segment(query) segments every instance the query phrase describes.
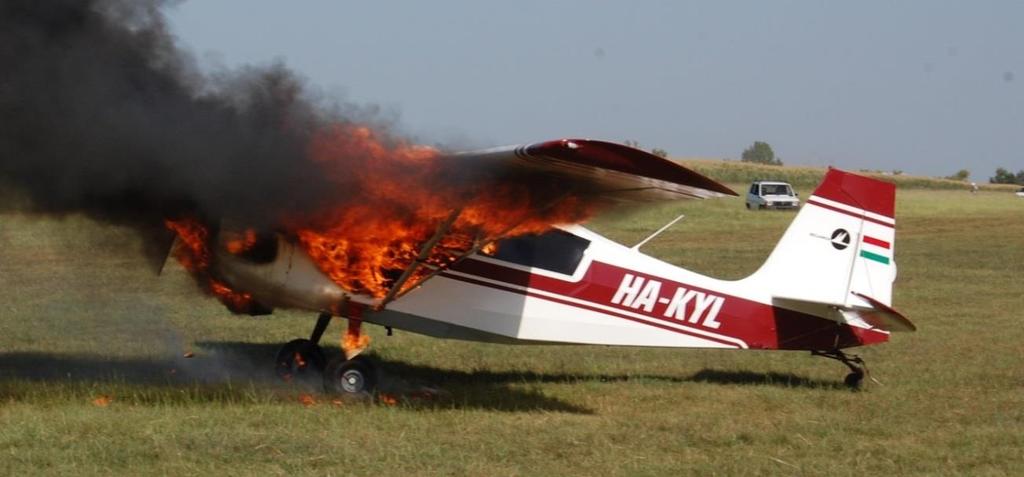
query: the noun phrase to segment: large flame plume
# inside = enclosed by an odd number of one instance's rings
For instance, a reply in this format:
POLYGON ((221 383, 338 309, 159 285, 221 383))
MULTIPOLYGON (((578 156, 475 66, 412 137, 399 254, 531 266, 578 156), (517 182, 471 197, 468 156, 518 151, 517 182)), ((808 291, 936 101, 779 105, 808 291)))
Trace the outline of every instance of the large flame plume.
MULTIPOLYGON (((295 239, 326 275, 348 292, 384 298, 400 274, 416 260, 421 249, 446 219, 457 214, 448 232, 432 250, 425 262, 443 268, 471 249, 504 237, 543 232, 554 224, 579 222, 594 212, 595 205, 563 190, 534 189, 528 182, 484 175, 452 180, 458 173, 459 159, 446 156, 435 149, 380 136, 367 126, 333 125, 313 137, 307 159, 322 169, 322 178, 352 192, 319 209, 291 213, 277 218, 276 232, 295 239)), ((231 291, 207 272, 210 259, 210 233, 195 219, 167 222, 182 240, 176 257, 232 310, 245 312, 248 295, 231 291)), ((255 242, 255 234, 251 229, 238 233, 224 244, 229 253, 242 253, 255 242)), ((410 287, 432 269, 423 266, 405 283, 410 287)))
MULTIPOLYGON (((400 142, 386 148, 369 128, 334 127, 317 136, 311 148, 312 160, 324 166, 328 174, 339 174, 339 180, 357 179, 364 194, 308 217, 308 225, 293 229, 302 245, 324 272, 346 290, 379 298, 386 294, 396 276, 416 259, 421 247, 435 232, 436 228, 457 210, 458 215, 449 232, 434 249, 427 262, 442 267, 478 243, 505 237, 545 231, 554 224, 577 222, 589 216, 594 206, 567 194, 533 189, 525 182, 501 182, 480 178, 473 183, 445 180, 458 159, 446 158, 433 149, 408 145, 400 142), (350 170, 344 158, 366 157, 367 161, 350 170)), ((425 274, 430 270, 423 267, 417 274, 425 274)), ((415 283, 417 277, 406 283, 415 283)))

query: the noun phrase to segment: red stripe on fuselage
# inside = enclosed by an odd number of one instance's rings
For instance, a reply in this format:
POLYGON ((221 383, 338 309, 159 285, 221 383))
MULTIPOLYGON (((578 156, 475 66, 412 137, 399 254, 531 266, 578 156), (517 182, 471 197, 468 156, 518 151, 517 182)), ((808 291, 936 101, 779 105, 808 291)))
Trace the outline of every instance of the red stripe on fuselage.
MULTIPOLYGON (((540 290, 554 295, 568 297, 642 315, 652 320, 684 326, 744 341, 750 348, 773 349, 826 349, 849 347, 886 341, 888 334, 873 332, 867 335, 855 333, 850 327, 819 317, 768 305, 600 262, 592 262, 584 276, 577 282, 558 279, 479 260, 469 259, 457 264, 452 270, 528 289, 540 290), (611 302, 626 273, 650 281, 657 281, 660 285, 659 298, 671 299, 678 287, 720 297, 725 300, 717 317, 719 328, 711 328, 665 316, 668 305, 661 299, 650 312, 611 302)), ((566 302, 535 294, 529 294, 528 290, 503 287, 501 289, 583 308, 579 303, 566 302)), ((621 318, 626 318, 621 314, 598 309, 593 310, 621 318)), ((648 325, 658 326, 650 321, 628 318, 648 325)), ((689 303, 687 314, 693 310, 694 303, 689 303)), ((476 285, 499 287, 485 282, 476 285)))
POLYGON ((527 290, 523 290, 449 273, 441 273, 441 276, 451 279, 482 286, 542 299, 569 306, 581 308, 607 315, 659 328, 664 330, 695 337, 724 344, 731 347, 739 347, 736 343, 673 327, 649 321, 591 306, 536 293, 532 293, 527 290))

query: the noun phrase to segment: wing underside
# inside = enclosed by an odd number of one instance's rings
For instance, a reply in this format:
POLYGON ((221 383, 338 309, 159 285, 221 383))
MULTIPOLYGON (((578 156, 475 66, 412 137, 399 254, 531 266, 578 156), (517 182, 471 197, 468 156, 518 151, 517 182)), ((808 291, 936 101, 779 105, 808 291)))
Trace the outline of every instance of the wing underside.
POLYGON ((451 159, 464 162, 468 167, 474 167, 498 174, 506 173, 530 176, 530 180, 542 183, 554 183, 584 191, 608 200, 627 202, 642 202, 719 197, 737 194, 727 187, 682 165, 635 148, 609 142, 581 139, 563 139, 522 146, 513 146, 456 154, 451 159))

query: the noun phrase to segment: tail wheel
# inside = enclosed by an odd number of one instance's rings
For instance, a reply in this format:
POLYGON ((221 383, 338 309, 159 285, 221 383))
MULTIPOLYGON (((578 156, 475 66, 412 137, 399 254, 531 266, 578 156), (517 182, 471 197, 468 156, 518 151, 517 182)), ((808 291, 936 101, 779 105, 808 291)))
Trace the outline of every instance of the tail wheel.
POLYGON ((850 372, 845 378, 844 381, 845 385, 855 390, 860 388, 865 374, 861 371, 850 372))
POLYGON ((308 339, 295 339, 284 345, 278 353, 275 363, 275 370, 278 376, 286 380, 306 377, 321 373, 324 369, 326 360, 319 346, 308 339))
POLYGON ((368 358, 362 356, 358 356, 350 360, 340 357, 330 362, 324 372, 323 379, 325 392, 350 396, 365 396, 371 393, 376 388, 377 380, 376 370, 368 358))
POLYGON ((854 390, 860 389, 864 378, 867 373, 867 368, 863 359, 855 355, 847 355, 839 349, 825 351, 813 350, 811 352, 812 356, 819 356, 839 361, 848 367, 851 371, 844 379, 844 384, 854 390))

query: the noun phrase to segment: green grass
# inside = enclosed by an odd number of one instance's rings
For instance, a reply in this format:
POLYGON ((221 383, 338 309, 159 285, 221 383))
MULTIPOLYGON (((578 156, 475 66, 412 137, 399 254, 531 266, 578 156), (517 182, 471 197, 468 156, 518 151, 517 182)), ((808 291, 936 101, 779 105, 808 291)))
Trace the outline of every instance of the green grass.
MULTIPOLYGON (((262 318, 232 317, 214 300, 201 296, 183 270, 171 264, 161 278, 148 272, 133 233, 73 216, 62 219, 32 217, 9 209, 0 213, 0 474, 265 475, 536 475, 801 474, 824 475, 938 474, 1017 475, 1024 473, 1024 275, 1024 201, 1006 193, 900 189, 898 197, 896 306, 919 326, 919 333, 895 335, 891 343, 862 350, 874 377, 883 383, 855 393, 840 386, 845 370, 838 364, 796 352, 677 350, 571 346, 505 346, 435 340, 398 331, 392 338, 373 328, 373 353, 381 362, 397 404, 332 403, 313 383, 279 383, 268 370, 278 344, 309 332, 314 316, 285 312, 262 318), (423 386, 444 390, 439 395, 420 397, 423 386), (317 404, 304 406, 299 396, 309 393, 317 404), (92 402, 103 395, 112 399, 105 408, 92 402)), ((639 209, 633 216, 603 217, 593 227, 620 241, 636 242, 681 211, 688 218, 644 247, 646 252, 708 274, 738 279, 757 268, 793 217, 787 212, 747 212, 738 198, 639 209)), ((336 322, 327 333, 336 337, 340 327, 336 322)))
MULTIPOLYGON (((743 191, 753 180, 779 180, 789 182, 795 187, 806 188, 808 192, 819 183, 826 172, 826 168, 812 167, 774 166, 728 160, 676 158, 678 162, 707 176, 723 182, 742 184, 737 191, 743 191)), ((886 174, 879 171, 851 171, 897 184, 900 188, 916 188, 946 190, 970 190, 970 182, 920 176, 886 174)), ((1000 184, 990 184, 978 181, 979 189, 998 192, 1012 192, 1020 189, 1020 185, 1000 184)))

